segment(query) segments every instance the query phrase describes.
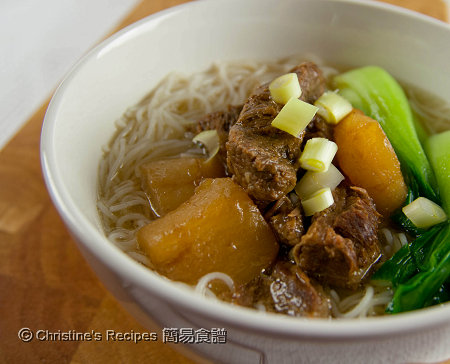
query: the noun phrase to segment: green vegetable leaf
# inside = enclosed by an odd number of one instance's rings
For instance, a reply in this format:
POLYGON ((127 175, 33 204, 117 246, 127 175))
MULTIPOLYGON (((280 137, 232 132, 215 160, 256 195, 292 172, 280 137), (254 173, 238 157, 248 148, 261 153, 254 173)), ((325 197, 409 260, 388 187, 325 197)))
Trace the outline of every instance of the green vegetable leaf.
POLYGON ((405 245, 399 250, 396 253, 392 258, 388 260, 376 271, 372 277, 373 280, 377 280, 390 281, 395 289, 400 283, 401 283, 406 281, 418 272, 417 266, 411 253, 409 247, 409 245, 405 245))
POLYGON ((448 281, 442 285, 435 296, 433 296, 430 300, 425 303, 425 306, 430 306, 443 303, 450 301, 450 281, 448 281))
POLYGON ((393 298, 387 308, 386 312, 393 313, 402 312, 420 308, 447 301, 449 297, 448 286, 450 279, 450 222, 448 221, 432 228, 409 244, 403 247, 374 274, 373 279, 391 281, 395 291, 393 298))
POLYGON ((420 271, 430 271, 442 261, 450 252, 450 223, 446 223, 437 225, 430 232, 430 236, 433 232, 434 234, 422 247, 418 244, 414 244, 415 249, 412 252, 414 256, 417 266, 420 271))
POLYGON ((418 273, 406 283, 399 285, 395 291, 394 296, 386 311, 393 313, 408 311, 425 307, 428 302, 432 302, 432 298, 438 293, 442 285, 443 285, 450 275, 450 249, 445 256, 438 262, 440 263, 428 271, 418 273))
POLYGON ((434 171, 441 194, 442 203, 442 207, 448 216, 450 217, 450 130, 429 137, 425 145, 425 150, 427 154, 434 171))
POLYGON ((419 264, 423 264, 423 260, 422 256, 426 253, 424 249, 431 247, 433 241, 440 230, 442 226, 438 226, 431 229, 409 244, 404 246, 399 250, 376 271, 372 278, 375 280, 384 280, 389 281, 393 284, 394 288, 401 284, 406 282, 419 271, 419 264))

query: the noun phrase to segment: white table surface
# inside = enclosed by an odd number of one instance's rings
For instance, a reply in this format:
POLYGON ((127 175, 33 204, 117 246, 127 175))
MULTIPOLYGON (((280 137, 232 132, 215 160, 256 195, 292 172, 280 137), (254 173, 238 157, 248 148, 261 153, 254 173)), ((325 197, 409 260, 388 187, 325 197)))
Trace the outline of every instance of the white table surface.
MULTIPOLYGON (((0 0, 0 150, 8 141, 53 92, 70 68, 94 45, 112 30, 129 11, 137 4, 140 0, 0 0)), ((450 5, 450 0, 446 0, 450 5)))
POLYGON ((53 92, 64 76, 76 62, 80 58, 93 46, 112 30, 138 2, 138 0, 0 0, 0 150, 8 141, 53 92))

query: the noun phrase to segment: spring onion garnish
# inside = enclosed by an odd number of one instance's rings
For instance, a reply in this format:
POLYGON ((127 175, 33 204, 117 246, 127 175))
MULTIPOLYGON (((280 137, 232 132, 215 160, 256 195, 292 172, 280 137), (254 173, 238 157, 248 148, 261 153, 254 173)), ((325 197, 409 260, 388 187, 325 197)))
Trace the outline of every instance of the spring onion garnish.
POLYGON ((327 91, 320 96, 315 102, 314 105, 320 109, 316 112, 325 119, 325 121, 331 124, 336 124, 351 112, 353 108, 350 102, 335 92, 331 91, 327 91))
POLYGON ((446 221, 447 219, 446 213, 444 211, 440 206, 428 199, 423 197, 419 197, 409 204, 402 208, 403 213, 407 216, 416 227, 426 229, 439 223, 446 221))
POLYGON ((316 106, 310 104, 300 100, 296 98, 291 98, 284 106, 272 122, 271 125, 292 135, 298 137, 312 119, 316 113, 318 109, 316 106))
POLYGON ((332 205, 334 201, 330 188, 329 187, 321 189, 312 195, 307 199, 301 201, 304 210, 305 216, 311 216, 318 212, 323 210, 332 205))
POLYGON ((316 172, 326 172, 328 169, 337 151, 337 144, 325 138, 312 138, 307 141, 304 149, 299 159, 300 165, 302 168, 316 172))
POLYGON ((217 131, 218 130, 205 130, 196 135, 192 140, 194 143, 202 145, 207 151, 208 153, 208 160, 212 159, 217 153, 219 150, 219 144, 220 146, 219 137, 217 131))
POLYGON ((291 98, 297 98, 301 96, 302 91, 299 82, 298 77, 296 73, 288 73, 277 78, 270 83, 269 88, 270 93, 275 102, 282 104, 286 104, 291 98))
POLYGON ((324 172, 319 172, 307 171, 297 184, 295 188, 296 193, 300 199, 306 199, 314 193, 319 190, 328 187, 332 191, 337 187, 344 178, 341 172, 331 163, 328 170, 324 172))

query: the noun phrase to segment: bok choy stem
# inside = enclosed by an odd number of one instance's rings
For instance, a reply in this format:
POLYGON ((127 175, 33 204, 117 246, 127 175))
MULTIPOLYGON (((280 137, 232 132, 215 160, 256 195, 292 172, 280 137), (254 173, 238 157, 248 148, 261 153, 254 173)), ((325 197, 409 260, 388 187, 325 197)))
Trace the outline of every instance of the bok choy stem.
POLYGON ((425 148, 426 152, 434 171, 440 191, 442 203, 442 208, 444 209, 448 216, 450 216, 450 130, 431 136, 425 143, 425 148))

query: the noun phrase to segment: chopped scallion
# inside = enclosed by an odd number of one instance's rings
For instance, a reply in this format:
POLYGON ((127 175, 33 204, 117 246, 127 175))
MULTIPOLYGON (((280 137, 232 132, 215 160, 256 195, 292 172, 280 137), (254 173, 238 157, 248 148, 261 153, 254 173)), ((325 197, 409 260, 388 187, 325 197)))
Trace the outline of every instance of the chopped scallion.
POLYGON ((315 102, 314 105, 318 107, 319 109, 317 113, 325 119, 328 123, 332 124, 336 124, 352 111, 353 107, 349 101, 340 95, 332 91, 327 91, 320 96, 315 102))
POLYGON ((217 131, 218 130, 205 130, 196 135, 192 140, 195 143, 201 144, 207 151, 208 153, 208 160, 212 159, 217 153, 218 153, 220 144, 219 137, 217 131))
POLYGON ((444 211, 440 206, 428 199, 424 197, 420 197, 415 200, 402 208, 403 213, 407 216, 416 227, 426 229, 439 223, 446 221, 447 219, 446 213, 444 211))
POLYGON ((302 168, 316 172, 323 172, 327 171, 338 149, 337 144, 325 138, 312 138, 307 141, 304 149, 299 159, 300 165, 302 168))
POLYGON ((300 179, 295 188, 296 193, 300 199, 306 199, 314 193, 319 190, 328 187, 332 191, 340 184, 344 177, 340 171, 331 163, 328 170, 324 172, 319 172, 307 171, 304 176, 300 179))
POLYGON ((298 137, 305 128, 313 118, 318 109, 316 106, 310 104, 300 100, 296 98, 291 98, 284 106, 272 122, 271 125, 292 135, 298 137))
POLYGON ((332 205, 334 201, 330 188, 327 187, 320 190, 315 193, 307 199, 301 201, 305 215, 307 216, 311 216, 318 212, 322 211, 332 205))
POLYGON ((302 91, 299 82, 298 77, 296 73, 289 73, 281 76, 272 81, 269 86, 269 90, 272 97, 276 102, 281 104, 285 104, 292 98, 297 98, 301 96, 302 91))

